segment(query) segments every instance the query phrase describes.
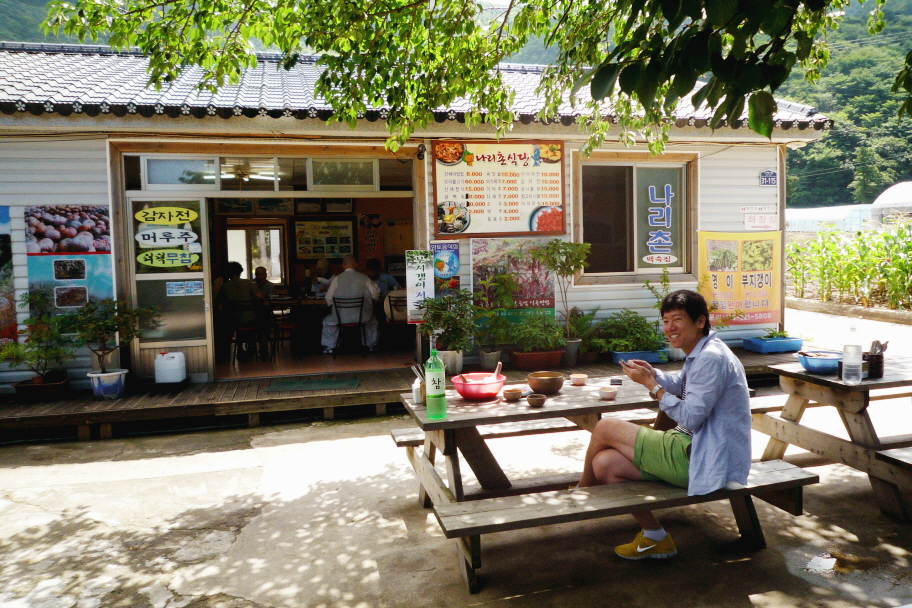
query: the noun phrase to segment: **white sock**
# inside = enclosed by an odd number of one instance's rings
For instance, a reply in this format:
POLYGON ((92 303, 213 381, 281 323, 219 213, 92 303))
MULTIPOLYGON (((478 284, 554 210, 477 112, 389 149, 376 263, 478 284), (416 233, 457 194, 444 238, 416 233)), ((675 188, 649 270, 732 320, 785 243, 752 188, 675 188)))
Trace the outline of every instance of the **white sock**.
POLYGON ((649 539, 658 542, 664 539, 667 533, 661 526, 657 529, 644 529, 644 536, 649 539))

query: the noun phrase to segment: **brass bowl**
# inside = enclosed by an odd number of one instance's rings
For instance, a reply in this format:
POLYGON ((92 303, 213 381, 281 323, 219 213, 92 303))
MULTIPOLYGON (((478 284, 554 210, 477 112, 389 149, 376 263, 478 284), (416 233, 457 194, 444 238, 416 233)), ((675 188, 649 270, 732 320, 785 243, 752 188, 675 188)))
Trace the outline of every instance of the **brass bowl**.
POLYGON ((552 395, 558 393, 562 388, 565 379, 563 374, 557 372, 543 371, 540 371, 527 374, 527 381, 529 386, 535 393, 547 395, 552 395))
POLYGON ((544 404, 547 398, 544 394, 531 394, 526 397, 526 399, 529 407, 542 407, 544 404))

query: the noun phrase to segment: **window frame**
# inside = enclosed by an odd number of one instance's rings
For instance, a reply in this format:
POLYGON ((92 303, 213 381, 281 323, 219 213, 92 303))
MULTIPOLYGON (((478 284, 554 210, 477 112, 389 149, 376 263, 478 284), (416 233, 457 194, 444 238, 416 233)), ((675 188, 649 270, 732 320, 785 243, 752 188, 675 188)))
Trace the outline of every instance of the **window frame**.
POLYGON ((279 242, 282 249, 280 253, 280 260, 282 276, 282 282, 273 283, 277 286, 287 286, 289 280, 287 227, 281 219, 265 217, 261 218, 244 217, 242 218, 226 218, 225 233, 227 240, 227 232, 233 230, 243 230, 245 234, 245 240, 247 268, 245 270, 249 279, 253 279, 255 267, 252 266, 252 261, 250 257, 251 231, 278 229, 280 233, 279 242))
POLYGON ((142 191, 147 192, 170 191, 221 191, 220 157, 211 155, 186 155, 164 154, 141 154, 141 169, 142 191), (148 160, 170 160, 174 161, 187 160, 209 160, 214 163, 215 171, 215 178, 212 184, 150 184, 148 180, 149 175, 148 160))
MULTIPOLYGON (((583 166, 616 166, 633 167, 632 201, 634 234, 627 246, 636 248, 637 239, 636 228, 637 167, 648 168, 681 168, 682 189, 685 200, 681 228, 681 260, 674 266, 668 267, 672 282, 695 280, 693 272, 698 240, 696 235, 698 201, 696 196, 698 179, 698 153, 667 153, 655 158, 646 153, 595 151, 583 159, 578 151, 574 151, 571 156, 573 169, 573 205, 574 219, 572 236, 573 242, 585 242, 583 207, 583 166)), ((662 266, 640 267, 634 251, 633 255, 635 267, 633 271, 600 273, 583 271, 577 278, 576 285, 631 284, 640 284, 645 279, 662 273, 662 266)))

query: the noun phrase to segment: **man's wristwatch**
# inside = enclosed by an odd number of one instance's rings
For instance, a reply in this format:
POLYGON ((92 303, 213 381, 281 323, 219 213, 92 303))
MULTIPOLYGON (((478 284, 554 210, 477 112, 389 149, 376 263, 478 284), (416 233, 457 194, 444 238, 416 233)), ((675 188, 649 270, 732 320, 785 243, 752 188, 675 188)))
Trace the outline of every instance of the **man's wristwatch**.
POLYGON ((649 393, 650 397, 657 401, 659 400, 658 395, 659 390, 663 389, 660 385, 656 384, 653 388, 649 390, 649 393))

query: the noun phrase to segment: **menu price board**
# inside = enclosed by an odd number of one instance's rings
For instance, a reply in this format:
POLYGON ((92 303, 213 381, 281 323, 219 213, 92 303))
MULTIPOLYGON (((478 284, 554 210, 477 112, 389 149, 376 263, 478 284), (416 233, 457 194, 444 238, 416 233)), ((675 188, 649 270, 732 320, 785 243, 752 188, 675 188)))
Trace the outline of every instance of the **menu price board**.
POLYGON ((437 140, 432 143, 435 200, 437 205, 437 237, 457 238, 475 235, 501 236, 514 235, 559 235, 565 233, 564 198, 564 147, 562 141, 461 141, 437 140))

